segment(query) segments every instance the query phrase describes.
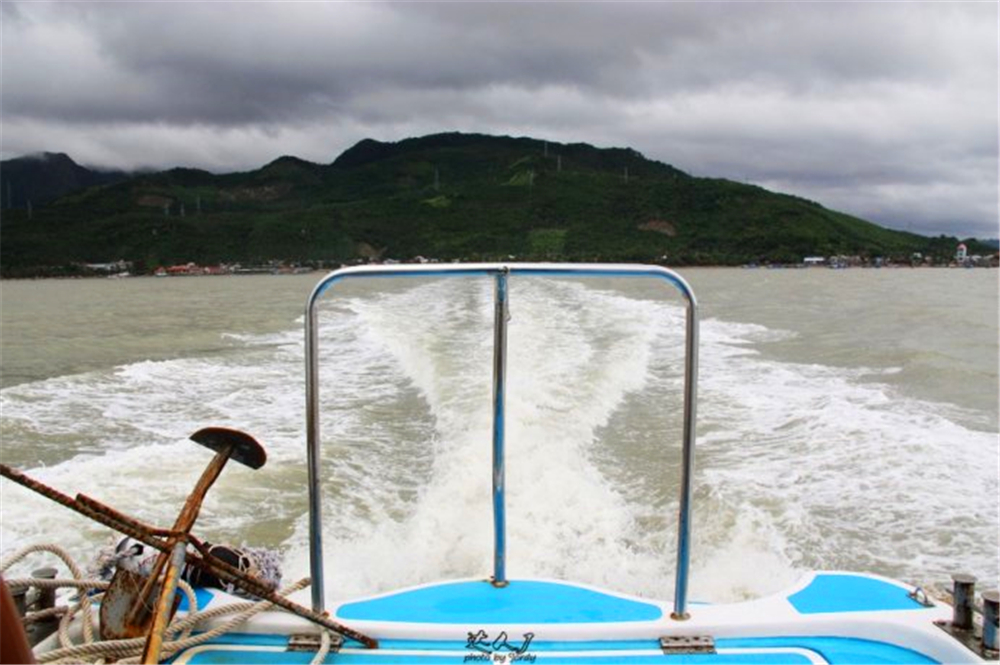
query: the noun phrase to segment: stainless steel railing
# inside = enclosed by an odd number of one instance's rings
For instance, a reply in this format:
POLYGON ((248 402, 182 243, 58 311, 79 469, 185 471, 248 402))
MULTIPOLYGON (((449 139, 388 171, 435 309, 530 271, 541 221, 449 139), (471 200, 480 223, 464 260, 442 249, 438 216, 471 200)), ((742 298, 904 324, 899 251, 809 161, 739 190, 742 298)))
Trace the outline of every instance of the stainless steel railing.
POLYGON ((493 366, 493 444, 494 586, 506 587, 504 460, 506 353, 508 306, 508 276, 589 277, 625 277, 661 279, 680 291, 686 302, 685 382, 676 569, 673 620, 687 620, 687 597, 690 555, 692 479, 695 438, 698 358, 698 319, 696 297, 687 282, 675 272, 658 266, 603 264, 433 264, 428 265, 384 265, 344 268, 328 274, 314 288, 307 301, 305 321, 306 422, 309 495, 310 560, 313 610, 320 612, 325 610, 324 589, 319 441, 318 328, 317 301, 331 286, 346 279, 400 277, 492 277, 495 283, 494 359, 493 366))
POLYGON ((492 482, 492 493, 494 520, 494 571, 492 582, 493 586, 502 587, 507 586, 505 567, 506 562, 505 515, 505 454, 504 450, 505 434, 507 322, 509 318, 507 285, 508 269, 502 268, 495 277, 494 353, 493 372, 492 482))

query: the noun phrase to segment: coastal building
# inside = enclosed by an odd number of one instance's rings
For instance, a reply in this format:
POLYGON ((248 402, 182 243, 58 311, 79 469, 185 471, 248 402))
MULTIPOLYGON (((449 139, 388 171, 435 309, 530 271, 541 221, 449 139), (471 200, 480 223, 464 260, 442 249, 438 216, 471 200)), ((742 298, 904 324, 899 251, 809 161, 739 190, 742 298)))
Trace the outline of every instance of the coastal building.
POLYGON ((967 258, 967 247, 964 243, 960 243, 957 247, 955 256, 955 260, 960 263, 965 261, 967 258))
POLYGON ((132 263, 124 260, 120 260, 115 262, 101 263, 86 263, 82 265, 90 271, 102 273, 119 273, 131 270, 132 263))

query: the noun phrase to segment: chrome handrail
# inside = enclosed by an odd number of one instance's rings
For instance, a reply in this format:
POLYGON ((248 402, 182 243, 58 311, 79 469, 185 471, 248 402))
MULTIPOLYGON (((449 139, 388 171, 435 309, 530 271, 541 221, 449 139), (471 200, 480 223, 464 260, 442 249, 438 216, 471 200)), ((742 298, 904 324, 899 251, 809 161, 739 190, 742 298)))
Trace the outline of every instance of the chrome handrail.
POLYGON ((508 269, 502 269, 495 276, 494 352, 493 375, 492 480, 492 493, 494 520, 494 571, 492 582, 494 586, 503 587, 508 585, 505 570, 506 557, 505 518, 505 407, 507 331, 507 322, 509 318, 507 285, 508 269))
POLYGON ((658 266, 619 264, 481 264, 378 265, 343 268, 327 275, 316 285, 307 300, 305 322, 306 424, 309 495, 310 562, 313 610, 320 612, 325 610, 322 540, 322 517, 319 450, 318 321, 316 306, 319 299, 331 286, 340 281, 358 278, 487 276, 495 279, 495 304, 493 401, 494 405, 493 441, 494 586, 506 586, 505 561, 504 463, 506 335, 508 276, 591 277, 645 277, 662 279, 678 289, 686 301, 685 377, 682 458, 678 515, 678 535, 673 620, 687 620, 687 597, 690 560, 690 547, 693 459, 696 431, 696 412, 698 356, 698 326, 697 301, 691 288, 681 276, 671 270, 658 266))

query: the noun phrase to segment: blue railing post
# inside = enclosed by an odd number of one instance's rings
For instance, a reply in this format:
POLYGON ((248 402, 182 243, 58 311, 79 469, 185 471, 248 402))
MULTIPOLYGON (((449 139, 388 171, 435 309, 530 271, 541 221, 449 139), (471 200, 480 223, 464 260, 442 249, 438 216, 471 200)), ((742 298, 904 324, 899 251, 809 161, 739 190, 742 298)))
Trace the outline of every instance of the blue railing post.
POLYGON ((505 572, 505 468, 504 459, 506 360, 508 305, 508 270, 504 267, 495 277, 494 359, 493 364, 493 425, 492 448, 492 490, 494 525, 494 572, 491 584, 497 587, 504 587, 508 584, 505 572))

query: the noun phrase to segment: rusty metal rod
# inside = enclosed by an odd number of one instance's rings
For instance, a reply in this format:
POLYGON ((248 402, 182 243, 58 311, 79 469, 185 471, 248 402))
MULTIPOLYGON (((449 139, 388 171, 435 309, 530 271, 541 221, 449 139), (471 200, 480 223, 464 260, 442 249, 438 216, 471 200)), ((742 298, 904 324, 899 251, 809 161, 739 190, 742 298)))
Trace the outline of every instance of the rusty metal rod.
MULTIPOLYGON (((297 615, 359 642, 370 648, 378 648, 377 640, 331 620, 326 615, 318 613, 276 594, 269 585, 213 556, 203 541, 189 533, 189 541, 202 555, 191 553, 187 558, 187 563, 205 570, 255 596, 273 603, 297 615)), ((105 509, 116 515, 121 515, 117 511, 91 499, 90 503, 94 504, 93 508, 87 505, 70 506, 79 512, 161 551, 170 551, 170 542, 150 537, 141 530, 129 524, 130 518, 126 518, 126 523, 117 524, 114 518, 98 511, 105 509)))
MULTIPOLYGON (((104 515, 89 506, 14 469, 4 464, 0 464, 0 475, 7 478, 95 521, 160 550, 161 545, 156 537, 144 530, 142 523, 132 519, 120 520, 124 516, 112 509, 108 510, 115 515, 104 515)), ((106 507, 94 500, 84 497, 87 501, 91 502, 96 506, 106 507)))
MULTIPOLYGON (((172 613, 173 601, 176 594, 177 584, 185 562, 186 544, 183 540, 178 540, 174 545, 164 576, 162 588, 157 599, 157 604, 154 610, 152 623, 142 654, 142 663, 154 665, 159 662, 166 629, 172 613)), ((144 598, 139 598, 137 602, 143 602, 144 598)))
POLYGON ((20 484, 60 504, 72 509, 76 510, 76 504, 73 498, 58 491, 20 472, 5 464, 0 464, 0 475, 20 484))
MULTIPOLYGON (((161 574, 167 569, 176 545, 183 542, 186 550, 187 538, 200 512, 201 506, 208 491, 220 475, 235 449, 235 443, 230 442, 217 452, 200 477, 172 527, 178 534, 170 538, 170 550, 161 552, 153 565, 152 570, 140 591, 137 600, 128 614, 129 620, 135 622, 145 621, 145 609, 147 599, 151 599, 161 574)), ((158 607, 169 608, 169 602, 165 599, 158 599, 154 604, 154 612, 150 620, 156 623, 158 607)), ((147 641, 147 648, 144 652, 144 659, 149 650, 147 641)), ((164 584, 160 593, 167 589, 164 584)))
POLYGON ((81 504, 75 510, 81 514, 107 527, 117 531, 137 541, 150 546, 160 551, 167 546, 167 541, 153 536, 127 523, 120 522, 109 516, 104 515, 97 511, 85 505, 81 504))
MULTIPOLYGON (((162 552, 172 550, 167 540, 154 537, 151 532, 171 533, 161 529, 146 529, 144 524, 86 495, 80 494, 76 497, 79 503, 74 503, 73 499, 39 483, 37 489, 48 497, 89 518, 162 552)), ((220 559, 212 555, 207 544, 193 534, 188 534, 188 541, 204 556, 190 555, 188 562, 234 584, 247 592, 261 597, 274 592, 274 588, 220 559)), ((38 483, 28 478, 33 483, 38 483)))
MULTIPOLYGON (((212 556, 204 557, 191 552, 187 562, 204 569, 231 584, 263 600, 268 601, 318 625, 355 640, 372 649, 379 647, 377 640, 332 620, 326 615, 318 613, 278 595, 264 583, 212 556)), ((146 531, 141 522, 123 515, 119 512, 88 497, 83 497, 85 501, 78 501, 6 465, 0 464, 0 474, 36 492, 101 524, 131 537, 162 552, 170 549, 166 541, 146 531), (101 512, 106 509, 108 514, 101 512)), ((191 543, 203 553, 208 551, 204 543, 194 536, 190 536, 191 543)))
POLYGON ((189 536, 189 541, 202 555, 191 553, 188 558, 189 562, 215 574, 222 579, 262 599, 267 600, 300 616, 353 639, 372 649, 378 648, 377 640, 355 630, 331 620, 326 613, 319 613, 290 601, 274 592, 269 586, 253 576, 243 572, 211 554, 206 544, 193 534, 189 536))
POLYGON ((81 504, 93 510, 103 514, 117 521, 132 527, 153 536, 164 538, 176 537, 179 533, 171 530, 154 527, 127 515, 87 495, 78 492, 75 500, 81 504))

